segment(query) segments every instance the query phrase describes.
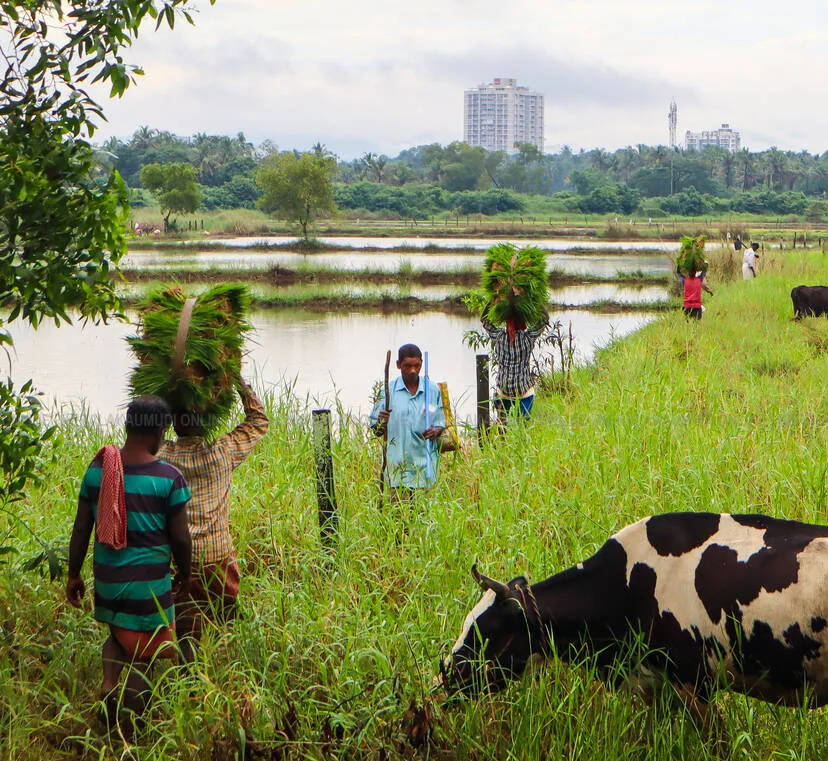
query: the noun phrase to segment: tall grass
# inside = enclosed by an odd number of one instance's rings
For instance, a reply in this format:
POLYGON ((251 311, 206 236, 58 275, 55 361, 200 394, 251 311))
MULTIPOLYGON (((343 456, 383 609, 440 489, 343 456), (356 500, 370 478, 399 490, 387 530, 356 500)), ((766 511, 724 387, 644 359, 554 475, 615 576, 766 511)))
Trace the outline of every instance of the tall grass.
MULTIPOLYGON (((828 262, 820 254, 782 253, 755 281, 719 283, 701 323, 670 313, 631 337, 608 345, 589 368, 575 369, 565 395, 542 395, 530 424, 510 427, 486 444, 443 458, 437 488, 418 504, 403 508, 377 503, 378 442, 366 437, 362 422, 340 413, 334 436, 336 489, 341 519, 337 549, 327 553, 319 543, 308 399, 294 399, 288 389, 276 389, 267 397, 272 430, 236 473, 230 515, 243 574, 241 615, 230 629, 209 629, 193 669, 155 666, 150 726, 132 743, 105 733, 95 714, 102 632, 90 616, 62 603, 62 585, 21 570, 21 561, 38 549, 14 521, 0 524, 20 555, 3 557, 0 575, 0 758, 16 761, 63 759, 410 759, 710 759, 722 756, 664 696, 651 709, 629 691, 608 689, 587 668, 552 662, 495 696, 449 704, 430 688, 438 657, 455 639, 465 614, 478 597, 468 570, 475 560, 489 576, 505 580, 522 573, 535 582, 588 556, 620 527, 647 514, 681 510, 756 512, 823 523, 828 507, 828 364, 826 320, 791 321, 790 287, 801 282, 828 282, 828 262)), ((828 731, 824 710, 779 709, 732 693, 718 696, 733 759, 815 759, 828 757, 828 731)), ((119 439, 118 432, 66 422, 46 481, 17 510, 40 536, 63 545, 68 541, 77 490, 86 464, 101 443, 119 439)))

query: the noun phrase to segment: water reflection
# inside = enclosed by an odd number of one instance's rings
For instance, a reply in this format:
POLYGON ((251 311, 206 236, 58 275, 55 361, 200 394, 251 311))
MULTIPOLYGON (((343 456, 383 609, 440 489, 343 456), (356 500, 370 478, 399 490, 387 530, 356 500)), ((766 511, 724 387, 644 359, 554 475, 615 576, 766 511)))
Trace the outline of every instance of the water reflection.
MULTIPOLYGON (((464 270, 473 273, 480 273, 484 260, 483 254, 395 253, 342 251, 310 254, 264 251, 210 251, 188 252, 140 251, 131 252, 122 260, 121 267, 126 269, 157 270, 172 274, 177 270, 204 270, 213 268, 267 270, 277 265, 293 270, 309 270, 325 268, 347 271, 414 272, 434 272, 464 270)), ((674 266, 670 257, 664 253, 620 254, 583 254, 550 253, 546 257, 547 269, 572 274, 589 274, 610 278, 622 273, 639 271, 647 275, 664 275, 670 273, 674 266)))
MULTIPOLYGON (((410 237, 398 236, 388 237, 322 236, 317 239, 326 245, 359 248, 369 247, 390 249, 402 246, 417 247, 431 246, 449 248, 460 247, 484 250, 497 243, 510 242, 520 247, 531 245, 550 250, 591 249, 598 251, 602 249, 619 249, 649 251, 677 251, 680 243, 673 241, 649 240, 613 241, 581 239, 541 238, 526 239, 522 238, 511 239, 507 236, 496 238, 469 238, 421 237, 415 233, 410 237)), ((231 247, 246 247, 258 245, 278 245, 298 242, 298 238, 291 236, 245 236, 228 238, 213 238, 205 237, 203 242, 231 247)), ((199 241, 191 242, 197 246, 199 241)))
MULTIPOLYGON (((245 374, 256 379, 257 385, 279 395, 290 394, 309 408, 336 406, 337 399, 344 409, 362 417, 370 408, 369 396, 374 383, 381 379, 386 349, 396 350, 401 343, 414 342, 429 352, 432 379, 447 382, 460 421, 475 423, 475 353, 462 344, 463 332, 480 327, 475 318, 437 313, 410 315, 383 315, 360 313, 311 314, 300 310, 255 311, 251 316, 256 331, 246 363, 245 374)), ((115 322, 99 326, 75 324, 58 328, 46 322, 36 331, 21 322, 11 325, 17 356, 12 365, 12 376, 18 384, 31 376, 54 412, 66 411, 65 405, 82 406, 106 420, 121 422, 116 410, 127 401, 127 378, 133 361, 124 338, 134 332, 133 325, 115 322)), ((654 318, 648 314, 597 314, 577 311, 553 314, 553 318, 572 323, 579 364, 592 359, 596 346, 604 345, 611 336, 622 337, 654 318)))

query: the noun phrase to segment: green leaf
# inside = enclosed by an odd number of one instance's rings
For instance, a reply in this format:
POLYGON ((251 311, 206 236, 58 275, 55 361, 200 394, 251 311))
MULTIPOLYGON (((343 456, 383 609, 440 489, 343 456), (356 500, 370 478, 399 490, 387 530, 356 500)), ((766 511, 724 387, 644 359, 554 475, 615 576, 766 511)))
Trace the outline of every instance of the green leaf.
POLYGON ((38 568, 43 563, 46 558, 46 552, 42 552, 35 556, 34 556, 21 564, 21 571, 25 573, 30 572, 38 568))
POLYGON ((50 581, 54 581, 61 577, 63 572, 63 562, 54 549, 50 548, 46 551, 46 555, 48 562, 50 581))

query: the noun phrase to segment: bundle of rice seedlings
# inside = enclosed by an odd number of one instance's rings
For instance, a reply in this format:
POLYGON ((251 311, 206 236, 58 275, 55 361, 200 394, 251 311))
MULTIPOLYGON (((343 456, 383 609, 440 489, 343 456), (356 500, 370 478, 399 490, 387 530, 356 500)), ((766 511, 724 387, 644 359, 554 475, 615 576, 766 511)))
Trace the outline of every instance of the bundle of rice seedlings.
POLYGON ((207 434, 214 433, 232 411, 235 401, 234 387, 241 370, 242 350, 245 336, 252 328, 246 316, 250 306, 250 295, 246 286, 241 284, 221 284, 212 287, 197 297, 193 306, 188 329, 180 352, 176 356, 176 344, 183 310, 187 297, 181 287, 162 287, 151 292, 139 306, 140 323, 138 335, 126 338, 138 361, 130 376, 130 390, 133 395, 154 394, 164 398, 175 411, 195 413, 200 416, 207 434))
POLYGON ((705 236, 701 235, 696 237, 688 236, 681 237, 681 245, 677 260, 677 265, 680 272, 685 276, 695 276, 697 272, 707 273, 708 263, 704 256, 705 236))
POLYGON ((498 243, 487 250, 481 281, 481 294, 491 305, 488 316, 494 324, 502 323, 510 318, 523 320, 528 327, 543 320, 548 297, 548 280, 544 251, 534 246, 528 246, 521 249, 510 243, 498 243))

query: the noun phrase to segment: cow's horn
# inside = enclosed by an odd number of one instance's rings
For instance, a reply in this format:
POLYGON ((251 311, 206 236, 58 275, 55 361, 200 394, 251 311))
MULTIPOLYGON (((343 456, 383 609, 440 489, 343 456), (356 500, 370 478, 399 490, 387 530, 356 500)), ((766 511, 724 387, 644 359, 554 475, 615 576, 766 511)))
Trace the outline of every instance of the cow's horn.
POLYGON ((493 590, 498 598, 506 596, 509 592, 509 589, 507 585, 501 582, 489 578, 479 572, 475 563, 472 567, 472 575, 484 591, 489 589, 493 590))

